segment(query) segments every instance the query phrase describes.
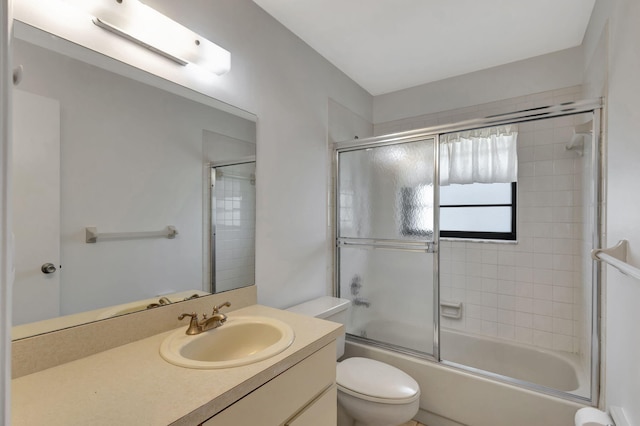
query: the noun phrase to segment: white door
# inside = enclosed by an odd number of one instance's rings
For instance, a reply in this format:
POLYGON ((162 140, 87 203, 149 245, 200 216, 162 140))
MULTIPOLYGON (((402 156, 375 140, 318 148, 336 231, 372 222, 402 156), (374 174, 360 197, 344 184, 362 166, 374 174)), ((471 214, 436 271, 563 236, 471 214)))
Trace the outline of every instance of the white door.
POLYGON ((58 101, 18 90, 13 91, 13 230, 15 237, 15 279, 13 291, 13 325, 17 325, 57 317, 60 313, 60 107, 58 101), (42 267, 47 264, 52 264, 47 273, 43 272, 42 267))

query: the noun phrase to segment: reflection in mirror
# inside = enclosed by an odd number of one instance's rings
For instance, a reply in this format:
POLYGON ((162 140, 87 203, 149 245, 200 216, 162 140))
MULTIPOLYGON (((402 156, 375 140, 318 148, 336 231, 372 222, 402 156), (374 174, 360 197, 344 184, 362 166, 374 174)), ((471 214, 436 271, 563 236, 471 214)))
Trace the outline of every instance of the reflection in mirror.
POLYGON ((249 285, 255 282, 255 262, 254 258, 255 236, 255 187, 256 181, 255 172, 256 164, 254 156, 244 162, 224 163, 213 163, 211 169, 211 206, 212 220, 211 237, 212 265, 211 272, 212 292, 225 291, 249 285))
MULTIPOLYGON (((153 86, 167 86, 167 82, 149 74, 143 83, 122 76, 132 71, 128 66, 101 56, 95 63, 108 63, 113 72, 19 39, 14 39, 14 64, 23 66, 22 82, 14 88, 14 181, 13 190, 16 280, 14 286, 14 339, 148 308, 153 308, 218 291, 254 284, 255 174, 255 122, 195 101, 194 93, 177 86, 170 93, 153 86), (253 166, 241 163, 236 171, 220 170, 218 203, 211 215, 211 166, 217 162, 244 163, 247 156, 253 156, 253 166), (87 244, 84 230, 95 226, 99 233, 131 233, 87 244), (171 239, 144 233, 164 230, 174 226, 178 234, 171 239), (210 249, 216 227, 219 231, 215 252, 210 249), (215 227, 210 224, 219 217, 225 217, 215 227), (175 95, 183 91, 189 98, 175 95)), ((57 39, 55 44, 65 46, 64 53, 82 48, 57 39)), ((81 57, 99 57, 98 53, 83 51, 81 57)))

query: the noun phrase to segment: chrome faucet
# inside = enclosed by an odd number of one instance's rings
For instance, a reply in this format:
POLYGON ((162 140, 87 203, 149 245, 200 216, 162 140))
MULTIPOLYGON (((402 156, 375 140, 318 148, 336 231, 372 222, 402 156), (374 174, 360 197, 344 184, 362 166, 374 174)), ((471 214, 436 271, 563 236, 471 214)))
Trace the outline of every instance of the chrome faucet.
POLYGON ((208 330, 217 328, 223 325, 227 321, 227 316, 218 311, 223 307, 229 307, 231 306, 230 302, 226 302, 213 308, 212 316, 208 318, 206 314, 203 314, 202 320, 199 320, 197 313, 183 313, 177 319, 182 320, 187 316, 191 318, 190 323, 185 333, 188 335, 196 335, 208 330))
POLYGON ((362 280, 360 275, 354 275, 350 284, 350 291, 352 296, 354 296, 351 303, 355 306, 363 306, 369 309, 370 302, 360 297, 359 298, 360 290, 362 287, 362 280))
POLYGON ((366 300, 358 297, 355 297, 352 301, 353 305, 356 306, 364 306, 365 308, 369 308, 371 303, 366 300))
POLYGON ((362 286, 361 282, 361 278, 358 274, 354 275, 350 284, 350 289, 351 295, 356 296, 358 295, 362 286))

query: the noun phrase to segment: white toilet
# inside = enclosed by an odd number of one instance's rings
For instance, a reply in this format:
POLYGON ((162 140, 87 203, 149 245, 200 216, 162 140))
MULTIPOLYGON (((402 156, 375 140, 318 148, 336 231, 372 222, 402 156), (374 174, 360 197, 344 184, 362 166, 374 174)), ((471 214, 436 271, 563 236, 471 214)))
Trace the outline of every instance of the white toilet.
MULTIPOLYGON (((411 420, 418 411, 420 390, 416 381, 404 372, 390 365, 372 359, 353 357, 338 363, 336 377, 339 409, 338 426, 396 426, 411 420)), ((341 323, 346 325, 349 313, 350 300, 325 296, 288 308, 288 311, 341 323)), ((337 340, 337 359, 344 355, 345 335, 337 340)))

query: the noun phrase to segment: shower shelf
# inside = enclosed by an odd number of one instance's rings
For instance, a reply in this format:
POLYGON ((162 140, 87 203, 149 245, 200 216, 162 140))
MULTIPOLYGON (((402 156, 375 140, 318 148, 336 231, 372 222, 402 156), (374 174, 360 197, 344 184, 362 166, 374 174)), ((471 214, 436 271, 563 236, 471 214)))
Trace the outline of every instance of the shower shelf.
POLYGON ((457 319, 462 319, 462 302, 450 302, 442 300, 440 303, 441 310, 440 311, 441 316, 448 318, 457 319))
POLYGON ((95 243, 99 240, 117 240, 134 239, 145 238, 164 237, 170 239, 174 239, 178 232, 174 226, 167 226, 164 230, 158 231, 130 232, 98 233, 97 228, 95 227, 86 227, 85 230, 86 240, 85 238, 86 243, 95 243))
POLYGON ((619 270, 623 274, 640 280, 640 269, 637 268, 627 263, 628 241, 623 239, 618 242, 615 246, 605 249, 596 249, 592 250, 591 255, 594 260, 602 261, 607 263, 619 270))

